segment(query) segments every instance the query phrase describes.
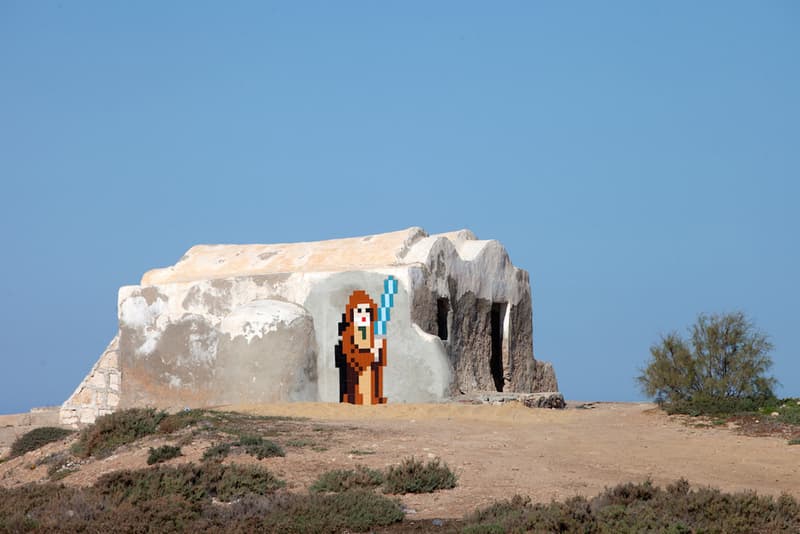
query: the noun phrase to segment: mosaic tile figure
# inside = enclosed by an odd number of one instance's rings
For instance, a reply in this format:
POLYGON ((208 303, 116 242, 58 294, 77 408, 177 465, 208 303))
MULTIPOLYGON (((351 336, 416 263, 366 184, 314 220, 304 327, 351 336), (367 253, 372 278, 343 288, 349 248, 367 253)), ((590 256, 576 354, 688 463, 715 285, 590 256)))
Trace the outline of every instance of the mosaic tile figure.
POLYGON ((356 290, 350 296, 338 330, 339 338, 335 353, 335 365, 339 369, 340 391, 340 402, 365 405, 384 404, 388 401, 383 395, 383 369, 387 364, 387 354, 386 331, 397 288, 397 281, 390 276, 384 283, 385 292, 381 297, 381 307, 363 290, 356 290))

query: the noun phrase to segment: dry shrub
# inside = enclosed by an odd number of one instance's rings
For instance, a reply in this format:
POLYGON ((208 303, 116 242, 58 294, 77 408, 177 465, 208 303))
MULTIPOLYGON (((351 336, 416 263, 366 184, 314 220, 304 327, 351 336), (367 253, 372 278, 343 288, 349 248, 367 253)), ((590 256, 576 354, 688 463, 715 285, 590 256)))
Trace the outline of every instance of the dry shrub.
MULTIPOLYGON (((129 474, 104 481, 93 488, 68 488, 54 484, 30 485, 10 490, 0 489, 0 531, 20 532, 241 532, 324 533, 351 531, 360 532, 402 521, 403 514, 400 504, 394 500, 372 492, 356 491, 327 495, 299 495, 284 493, 264 494, 229 492, 228 498, 239 494, 231 504, 214 504, 208 491, 201 497, 183 494, 179 484, 164 485, 163 480, 145 489, 142 484, 129 474), (135 495, 122 489, 127 483, 139 487, 135 495)), ((190 484, 205 477, 201 473, 184 471, 179 480, 190 484)), ((151 469, 148 483, 152 483, 158 474, 164 475, 165 469, 151 469)))
POLYGON ((42 427, 36 428, 18 437, 11 446, 10 453, 11 458, 22 455, 26 453, 37 449, 52 442, 58 441, 74 433, 74 431, 57 427, 42 427))
POLYGON ((371 488, 379 486, 384 482, 384 475, 379 471, 371 469, 364 466, 359 466, 354 470, 334 470, 323 473, 310 487, 310 491, 315 492, 341 492, 356 488, 371 488))
POLYGON ((220 443, 210 447, 203 452, 202 461, 220 461, 227 457, 230 453, 232 444, 230 443, 220 443))
POLYGON ((394 500, 367 490, 352 490, 341 493, 329 494, 290 495, 281 502, 264 517, 263 526, 271 532, 299 533, 334 533, 346 531, 364 532, 373 528, 387 526, 402 520, 404 515, 400 503, 394 500))
POLYGON ((441 462, 439 458, 432 460, 425 464, 420 460, 413 457, 402 460, 401 465, 390 467, 385 478, 386 491, 393 494, 414 493, 429 493, 441 489, 449 489, 455 487, 457 478, 447 465, 441 462))
POLYGON ((156 433, 160 422, 167 416, 166 412, 156 410, 152 408, 133 408, 98 417, 94 424, 87 427, 81 432, 79 439, 73 450, 78 455, 85 458, 91 456, 102 458, 111 455, 118 446, 130 443, 142 437, 156 433))
POLYGON ((152 465, 156 463, 161 463, 168 460, 182 455, 180 447, 165 445, 157 448, 150 448, 147 463, 148 465, 152 465))
POLYGON ((102 476, 94 486, 107 498, 114 503, 130 502, 134 504, 145 501, 173 495, 179 496, 191 502, 196 502, 206 499, 216 498, 222 501, 229 501, 248 494, 265 495, 283 487, 285 483, 277 478, 268 471, 258 466, 224 465, 212 462, 199 465, 187 464, 174 467, 162 466, 138 470, 125 470, 115 472, 102 476))
POLYGON ((710 488, 691 490, 688 481, 680 480, 663 490, 648 481, 641 484, 626 483, 606 490, 590 501, 578 496, 563 502, 553 502, 549 504, 531 504, 529 500, 518 496, 477 511, 465 518, 464 532, 524 532, 528 531, 595 532, 800 532, 800 504, 788 494, 777 499, 767 496, 759 496, 752 492, 729 494, 710 488))
POLYGON ((241 437, 239 441, 234 445, 242 446, 246 452, 260 460, 269 457, 282 457, 286 455, 281 447, 273 442, 265 439, 259 436, 246 435, 241 437))

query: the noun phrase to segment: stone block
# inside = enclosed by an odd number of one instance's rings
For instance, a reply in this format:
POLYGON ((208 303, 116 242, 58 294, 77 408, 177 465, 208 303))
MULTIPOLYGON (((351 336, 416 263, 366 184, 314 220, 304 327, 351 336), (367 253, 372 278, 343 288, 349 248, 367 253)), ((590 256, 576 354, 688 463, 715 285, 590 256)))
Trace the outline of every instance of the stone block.
POLYGON ((107 394, 105 405, 104 407, 108 408, 112 410, 118 406, 120 398, 118 394, 110 391, 107 394))
POLYGON ((94 423, 97 415, 97 408, 93 406, 83 406, 79 408, 79 422, 82 424, 89 424, 94 423))
POLYGON ((103 389, 107 387, 107 379, 105 373, 98 369, 90 376, 87 385, 94 389, 103 389))
POLYGON ((69 425, 74 426, 79 423, 79 418, 77 409, 69 408, 65 408, 60 411, 59 416, 59 423, 63 425, 69 425))
POLYGON ((109 380, 108 385, 109 390, 114 391, 119 391, 120 387, 120 373, 117 371, 109 372, 108 377, 109 380))
POLYGON ((94 403, 94 392, 87 387, 83 387, 71 400, 71 403, 75 405, 89 405, 94 403))
POLYGON ((104 355, 100 363, 102 368, 108 370, 112 370, 119 371, 119 363, 118 352, 115 350, 108 350, 104 355))

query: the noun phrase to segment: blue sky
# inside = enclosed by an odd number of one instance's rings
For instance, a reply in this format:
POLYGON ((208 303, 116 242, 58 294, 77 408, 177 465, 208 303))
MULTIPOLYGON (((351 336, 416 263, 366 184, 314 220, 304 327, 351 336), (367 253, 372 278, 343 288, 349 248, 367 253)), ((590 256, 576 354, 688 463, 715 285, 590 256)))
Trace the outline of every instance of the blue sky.
POLYGON ((642 400, 634 379, 660 334, 690 325, 699 312, 745 311, 771 338, 779 394, 800 396, 798 201, 800 197, 800 6, 795 2, 87 2, 0 2, 0 177, 2 181, 0 307, 0 412, 14 412, 65 401, 116 332, 116 297, 119 286, 137 283, 145 270, 174 263, 192 244, 304 241, 376 233, 420 225, 431 233, 463 228, 504 243, 515 264, 530 271, 534 298, 534 349, 537 357, 554 363, 562 391, 573 400, 642 400))

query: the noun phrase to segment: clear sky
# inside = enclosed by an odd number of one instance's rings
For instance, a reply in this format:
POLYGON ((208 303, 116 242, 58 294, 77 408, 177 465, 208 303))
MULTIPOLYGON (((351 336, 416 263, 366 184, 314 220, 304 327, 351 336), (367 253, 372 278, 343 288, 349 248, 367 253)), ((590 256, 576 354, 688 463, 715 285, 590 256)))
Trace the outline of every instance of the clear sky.
POLYGON ((771 338, 779 394, 800 396, 800 214, 800 5, 796 2, 444 2, 33 2, 0 0, 0 236, 0 358, 0 413, 64 402, 115 334, 118 286, 136 284, 146 270, 175 263, 192 244, 308 241, 422 227, 431 233, 470 227, 480 238, 501 240, 515 264, 531 272, 535 357, 553 362, 564 395, 581 400, 642 400, 634 379, 660 334, 689 326, 700 312, 745 311, 771 338))

